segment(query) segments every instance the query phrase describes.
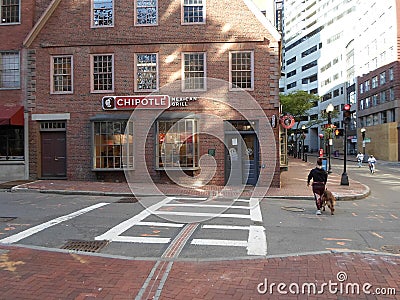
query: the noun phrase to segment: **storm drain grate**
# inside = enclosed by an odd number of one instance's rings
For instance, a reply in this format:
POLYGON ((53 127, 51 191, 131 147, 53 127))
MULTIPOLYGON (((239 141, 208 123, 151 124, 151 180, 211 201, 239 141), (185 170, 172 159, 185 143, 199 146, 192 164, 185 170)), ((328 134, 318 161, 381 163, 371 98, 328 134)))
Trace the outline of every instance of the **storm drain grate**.
POLYGON ((93 241, 73 240, 69 240, 66 244, 61 247, 61 249, 65 249, 70 250, 88 252, 97 252, 100 250, 110 242, 106 240, 98 241, 93 241))
POLYGON ((381 250, 394 254, 400 254, 400 245, 385 245, 381 247, 381 250))
POLYGON ((7 222, 12 221, 16 219, 16 217, 0 217, 0 222, 7 222))
POLYGON ((138 202, 137 198, 135 197, 124 197, 114 203, 134 203, 138 202))

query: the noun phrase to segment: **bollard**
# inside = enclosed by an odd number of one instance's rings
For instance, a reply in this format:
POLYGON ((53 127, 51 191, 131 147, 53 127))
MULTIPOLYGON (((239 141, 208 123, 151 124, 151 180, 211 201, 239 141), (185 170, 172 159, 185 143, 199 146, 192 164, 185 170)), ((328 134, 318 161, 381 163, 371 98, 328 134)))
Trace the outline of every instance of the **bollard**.
POLYGON ((307 162, 307 154, 305 154, 305 158, 304 161, 307 162))

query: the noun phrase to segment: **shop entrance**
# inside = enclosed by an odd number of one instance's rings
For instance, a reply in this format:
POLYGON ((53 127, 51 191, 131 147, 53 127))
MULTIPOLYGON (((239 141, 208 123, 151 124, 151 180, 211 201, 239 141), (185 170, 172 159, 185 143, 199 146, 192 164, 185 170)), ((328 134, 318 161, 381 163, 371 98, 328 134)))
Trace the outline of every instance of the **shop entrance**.
POLYGON ((239 185, 243 184, 252 185, 256 185, 259 177, 259 146, 258 139, 253 126, 239 126, 245 124, 250 124, 246 121, 237 121, 236 123, 230 122, 233 126, 240 130, 239 132, 225 132, 225 183, 231 185, 239 185), (241 122, 238 125, 237 122, 241 122), (242 130, 247 129, 249 130, 242 130))
POLYGON ((59 178, 66 177, 66 131, 41 131, 41 178, 59 178))

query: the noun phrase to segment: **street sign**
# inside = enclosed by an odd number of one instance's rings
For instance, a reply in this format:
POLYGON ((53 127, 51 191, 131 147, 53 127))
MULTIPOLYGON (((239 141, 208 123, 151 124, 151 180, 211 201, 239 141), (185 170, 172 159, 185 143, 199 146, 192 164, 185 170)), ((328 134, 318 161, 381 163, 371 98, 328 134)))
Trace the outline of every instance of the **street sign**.
POLYGON ((371 139, 369 138, 365 138, 364 141, 366 143, 370 143, 371 141, 371 139))

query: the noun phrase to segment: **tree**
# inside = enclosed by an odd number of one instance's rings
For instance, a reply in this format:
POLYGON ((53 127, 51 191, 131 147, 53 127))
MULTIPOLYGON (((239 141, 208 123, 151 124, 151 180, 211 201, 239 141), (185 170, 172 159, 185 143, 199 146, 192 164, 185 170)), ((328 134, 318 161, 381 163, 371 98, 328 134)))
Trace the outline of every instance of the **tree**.
MULTIPOLYGON (((280 102, 282 106, 282 110, 283 114, 289 114, 293 116, 296 122, 295 129, 290 130, 289 134, 291 133, 295 141, 294 147, 294 152, 295 158, 297 155, 297 146, 299 138, 302 133, 299 129, 300 123, 304 116, 308 116, 311 108, 315 106, 315 102, 320 99, 317 95, 311 94, 307 92, 302 90, 298 90, 285 95, 286 94, 280 94, 280 102)), ((309 121, 304 125, 308 128, 321 122, 319 118, 318 119, 309 121)))

